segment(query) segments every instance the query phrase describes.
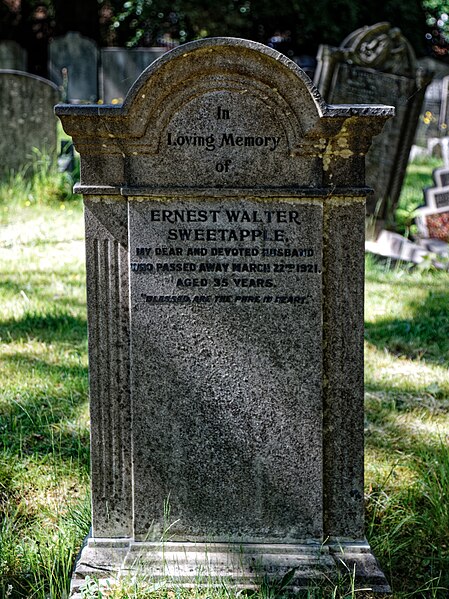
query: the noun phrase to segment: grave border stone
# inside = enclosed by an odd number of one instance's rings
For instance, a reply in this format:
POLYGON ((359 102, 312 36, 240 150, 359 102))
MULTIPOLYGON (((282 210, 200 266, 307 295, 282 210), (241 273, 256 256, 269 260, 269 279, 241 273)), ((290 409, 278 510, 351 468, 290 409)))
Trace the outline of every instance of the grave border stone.
POLYGON ((89 331, 93 506, 93 533, 76 567, 71 591, 75 598, 85 576, 143 567, 149 568, 154 580, 168 575, 175 584, 194 584, 198 568, 211 568, 220 580, 230 579, 235 587, 246 588, 255 583, 256 564, 272 576, 281 576, 293 567, 299 567, 290 585, 305 588, 310 581, 335 574, 342 560, 356 571, 356 580, 370 585, 378 593, 389 593, 389 587, 364 537, 363 446, 363 275, 365 198, 369 190, 364 183, 364 157, 372 138, 395 112, 389 106, 328 106, 299 67, 278 52, 254 42, 231 38, 214 38, 193 42, 172 50, 150 66, 135 83, 122 106, 56 106, 56 112, 81 155, 81 181, 76 190, 85 194, 89 331), (255 543, 243 537, 240 543, 227 543, 222 539, 207 538, 207 531, 195 542, 179 540, 169 542, 135 541, 133 527, 131 461, 135 446, 130 448, 132 390, 129 379, 136 375, 130 362, 130 313, 134 309, 126 292, 131 278, 127 207, 143 201, 203 201, 207 198, 213 202, 250 199, 293 202, 323 206, 323 337, 322 360, 323 442, 323 486, 322 537, 289 542, 285 530, 277 540, 255 543), (206 154, 201 155, 201 168, 192 176, 193 167, 165 149, 172 144, 166 128, 186 106, 195 106, 195 99, 228 93, 230 80, 235 97, 252 92, 261 105, 274 109, 284 132, 283 168, 276 168, 276 162, 269 163, 265 172, 254 157, 251 169, 232 172, 229 181, 220 179, 206 154))
POLYGON ((442 208, 449 205, 449 185, 445 185, 447 186, 426 188, 424 191, 424 194, 426 203, 426 207, 434 209, 442 208))
MULTIPOLYGON (((422 238, 427 239, 438 239, 447 243, 449 242, 449 205, 438 208, 430 207, 426 207, 420 208, 415 211, 415 220, 418 227, 419 233, 422 238), (427 221, 428 217, 436 216, 442 214, 448 213, 448 222, 446 225, 448 229, 448 233, 445 239, 431 235, 429 230, 429 226, 427 221)), ((449 187, 447 187, 448 192, 449 191, 449 187)))
POLYGON ((443 166, 433 170, 432 177, 436 187, 445 187, 449 185, 449 167, 443 166))

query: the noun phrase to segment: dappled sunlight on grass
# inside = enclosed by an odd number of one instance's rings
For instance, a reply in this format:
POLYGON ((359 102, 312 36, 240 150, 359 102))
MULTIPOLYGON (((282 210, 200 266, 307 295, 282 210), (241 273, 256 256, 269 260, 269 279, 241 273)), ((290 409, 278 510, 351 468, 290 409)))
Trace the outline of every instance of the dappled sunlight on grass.
POLYGON ((79 200, 72 200, 61 210, 58 205, 12 205, 6 212, 10 220, 0 231, 0 379, 6 382, 0 390, 0 511, 3 515, 0 526, 0 597, 11 587, 11 597, 45 597, 53 586, 52 598, 64 596, 74 556, 89 527, 88 475, 89 471, 89 438, 87 364, 87 332, 82 211, 79 200))
POLYGON ((447 597, 449 586, 449 551, 446 539, 449 533, 449 510, 440 508, 449 495, 449 311, 449 274, 442 272, 423 272, 408 269, 406 265, 389 268, 369 258, 367 264, 365 338, 365 368, 366 508, 368 537, 384 570, 389 576, 396 598, 417 597, 447 597), (443 474, 447 466, 448 475, 443 474))
MULTIPOLYGON (((387 389, 389 394, 412 394, 420 397, 424 400, 437 397, 441 399, 445 398, 449 399, 449 385, 448 368, 442 364, 434 364, 424 361, 420 354, 414 359, 396 356, 386 348, 382 349, 373 347, 370 343, 365 343, 365 384, 367 389, 379 391, 387 389)), ((445 360, 442 355, 441 361, 445 360)))

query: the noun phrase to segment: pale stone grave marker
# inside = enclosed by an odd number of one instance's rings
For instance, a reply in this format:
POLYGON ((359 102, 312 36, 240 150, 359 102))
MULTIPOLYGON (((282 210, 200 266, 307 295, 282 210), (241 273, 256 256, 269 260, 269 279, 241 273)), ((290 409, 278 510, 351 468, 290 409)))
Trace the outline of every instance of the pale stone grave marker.
POLYGON ((366 181, 376 192, 367 199, 367 212, 384 220, 394 209, 398 200, 426 89, 432 77, 417 66, 415 55, 410 44, 397 28, 392 28, 389 23, 379 23, 355 31, 346 38, 339 47, 320 46, 314 82, 327 102, 337 104, 358 102, 363 103, 373 103, 380 102, 395 106, 397 115, 386 124, 382 134, 375 139, 366 159, 366 181))
POLYGON ((51 80, 64 89, 66 101, 75 102, 95 102, 98 98, 98 76, 97 72, 98 66, 98 49, 96 43, 92 40, 83 36, 77 32, 69 32, 63 36, 56 38, 49 44, 49 72, 51 80))
POLYGON ((77 189, 85 195, 91 418, 93 531, 77 565, 71 589, 75 597, 85 575, 100 576, 115 570, 147 573, 155 580, 166 577, 174 584, 194 584, 199 574, 240 587, 252 586, 265 573, 275 578, 296 567, 292 587, 299 588, 335 574, 343 561, 356 569, 356 580, 380 593, 390 591, 364 537, 363 438, 363 313, 365 200, 364 155, 393 109, 385 106, 328 106, 298 66, 276 51, 246 40, 218 38, 194 42, 171 51, 149 67, 134 84, 122 106, 58 106, 56 110, 81 155, 81 182, 77 189))
POLYGON ((0 137, 0 173, 4 174, 11 170, 16 171, 32 161, 34 148, 45 154, 56 154, 56 121, 53 109, 54 105, 60 98, 58 88, 51 82, 39 77, 21 72, 6 70, 0 70, 0 129, 2 133, 0 137))

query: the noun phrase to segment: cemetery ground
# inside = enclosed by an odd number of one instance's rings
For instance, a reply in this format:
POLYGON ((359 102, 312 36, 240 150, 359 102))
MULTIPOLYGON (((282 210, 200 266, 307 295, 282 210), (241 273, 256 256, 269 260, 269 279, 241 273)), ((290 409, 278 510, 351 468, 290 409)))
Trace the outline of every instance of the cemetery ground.
MULTIPOLYGON (((0 342, 1 346, 0 439, 0 598, 62 599, 66 595, 73 561, 90 526, 87 349, 82 208, 80 197, 70 195, 72 181, 52 169, 42 157, 36 157, 39 164, 33 179, 19 176, 0 184, 0 342)), ((368 256, 366 274, 366 340, 365 347, 366 423, 366 530, 369 541, 398 599, 448 597, 449 590, 449 275, 426 262, 420 268, 378 261, 368 256)), ((137 585, 100 591, 92 581, 85 598, 106 597, 124 598, 233 597, 231 588, 185 590, 151 587, 151 581, 139 580, 137 585)), ((410 213, 421 202, 423 186, 431 183, 432 163, 415 163, 410 165, 398 215, 405 230, 411 226, 410 213)), ((304 597, 359 597, 348 576, 348 588, 344 589, 344 581, 305 592, 304 597)), ((261 584, 258 597, 275 599, 283 590, 261 584)))

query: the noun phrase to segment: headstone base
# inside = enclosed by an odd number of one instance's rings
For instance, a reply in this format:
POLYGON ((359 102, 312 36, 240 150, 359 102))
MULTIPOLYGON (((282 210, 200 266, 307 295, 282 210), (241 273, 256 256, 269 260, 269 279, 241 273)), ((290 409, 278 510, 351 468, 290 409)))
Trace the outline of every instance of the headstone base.
POLYGON ((365 541, 322 544, 312 542, 303 544, 263 544, 168 542, 134 542, 127 539, 99 539, 89 538, 76 564, 71 583, 71 599, 82 599, 83 595, 81 591, 87 576, 99 582, 142 579, 142 584, 157 584, 163 581, 170 587, 228 586, 234 589, 256 589, 265 578, 274 583, 281 580, 286 573, 294 569, 295 573, 288 588, 294 592, 310 588, 314 585, 355 575, 356 588, 370 596, 374 592, 377 598, 389 595, 391 590, 372 553, 369 544, 365 541))

